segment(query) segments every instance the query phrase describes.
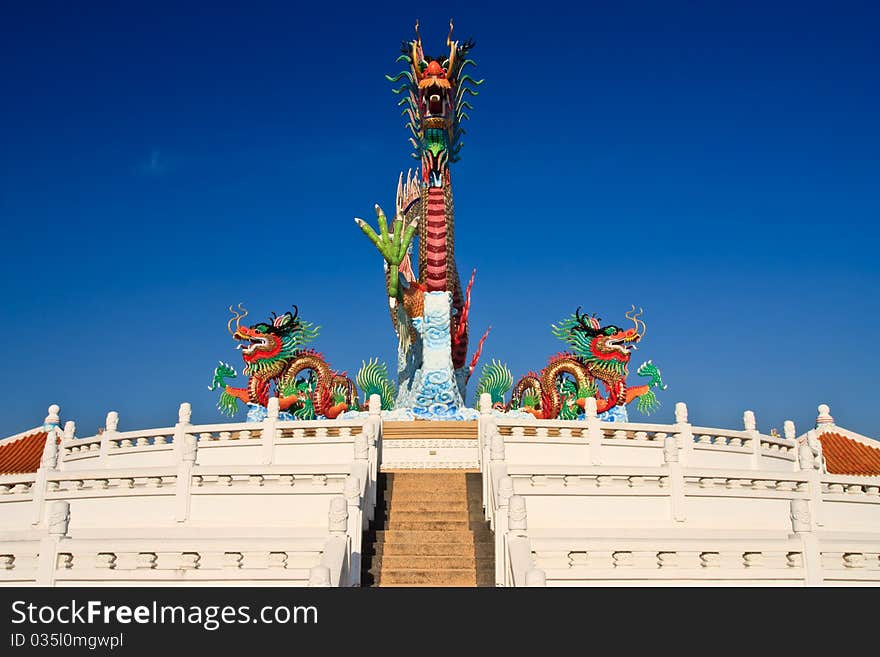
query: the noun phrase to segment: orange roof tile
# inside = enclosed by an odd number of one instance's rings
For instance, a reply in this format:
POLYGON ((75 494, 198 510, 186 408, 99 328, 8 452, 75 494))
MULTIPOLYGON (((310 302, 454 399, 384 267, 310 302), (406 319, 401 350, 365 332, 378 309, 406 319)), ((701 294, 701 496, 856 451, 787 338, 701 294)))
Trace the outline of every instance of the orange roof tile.
POLYGON ((39 429, 33 433, 8 441, 0 442, 0 475, 36 472, 39 467, 47 435, 46 431, 39 429))
POLYGON ((877 448, 871 447, 837 433, 829 432, 819 434, 827 470, 830 474, 880 476, 880 442, 877 448))

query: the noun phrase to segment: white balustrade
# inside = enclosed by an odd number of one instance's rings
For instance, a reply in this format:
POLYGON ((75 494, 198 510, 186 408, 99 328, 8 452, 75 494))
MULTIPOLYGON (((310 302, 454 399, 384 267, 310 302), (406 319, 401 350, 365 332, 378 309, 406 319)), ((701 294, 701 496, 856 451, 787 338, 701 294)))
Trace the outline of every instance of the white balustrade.
POLYGON ((308 585, 320 570, 334 586, 359 586, 362 534, 374 512, 382 420, 377 403, 373 413, 351 420, 279 421, 271 409, 266 421, 192 425, 190 404, 181 404, 174 427, 119 432, 119 414, 108 413, 105 430, 97 436, 76 439, 74 423, 52 430, 62 437, 59 449, 48 439, 38 473, 0 476, 0 583, 94 583, 130 585, 192 580, 200 582, 308 585), (336 499, 341 501, 345 519, 340 526, 336 499), (63 504, 64 515, 55 510, 63 504))
POLYGON ((825 474, 813 461, 800 455, 793 424, 786 423, 784 437, 759 433, 754 413, 746 412, 742 431, 690 425, 686 406, 679 404, 674 424, 596 422, 588 411, 586 421, 540 420, 483 412, 480 425, 485 512, 496 533, 496 583, 501 586, 657 583, 767 584, 880 583, 880 477, 849 477, 825 474), (528 509, 528 524, 510 525, 510 500, 523 500, 528 509))

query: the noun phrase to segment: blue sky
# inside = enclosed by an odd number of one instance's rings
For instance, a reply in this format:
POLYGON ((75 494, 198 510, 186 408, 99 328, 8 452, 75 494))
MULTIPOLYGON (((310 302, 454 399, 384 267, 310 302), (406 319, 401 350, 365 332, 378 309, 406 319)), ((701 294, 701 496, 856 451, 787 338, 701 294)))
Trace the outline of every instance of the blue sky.
POLYGON ((813 425, 816 404, 827 402, 841 426, 880 436, 877 229, 880 212, 880 47, 875 33, 880 12, 869 3, 539 3, 349 4, 240 3, 239 7, 153 2, 76 5, 32 3, 0 10, 5 37, 0 44, 0 212, 5 240, 0 268, 6 336, 0 345, 0 370, 7 395, 0 430, 5 436, 40 423, 52 401, 88 436, 111 410, 119 411, 122 430, 172 424, 180 401, 192 401, 195 421, 217 421, 216 394, 206 391, 215 363, 239 356, 225 328, 228 304, 243 301, 255 318, 299 304, 302 316, 324 327, 315 344, 335 367, 353 372, 372 355, 394 364, 395 342, 386 310, 380 258, 351 219, 371 218, 374 202, 392 209, 397 173, 411 164, 403 121, 383 74, 395 72, 399 41, 410 38, 417 17, 428 53, 442 49, 450 15, 460 37, 474 36, 478 75, 486 78, 469 124, 461 161, 453 170, 458 265, 465 274, 477 266, 471 325, 474 334, 493 325, 483 358, 505 360, 517 376, 540 367, 559 347, 548 326, 580 306, 618 324, 631 303, 644 307, 649 331, 636 357, 653 359, 669 385, 655 419, 670 421, 675 401, 686 401, 696 424, 740 427, 743 409, 753 408, 764 431, 793 418, 801 431, 813 425))

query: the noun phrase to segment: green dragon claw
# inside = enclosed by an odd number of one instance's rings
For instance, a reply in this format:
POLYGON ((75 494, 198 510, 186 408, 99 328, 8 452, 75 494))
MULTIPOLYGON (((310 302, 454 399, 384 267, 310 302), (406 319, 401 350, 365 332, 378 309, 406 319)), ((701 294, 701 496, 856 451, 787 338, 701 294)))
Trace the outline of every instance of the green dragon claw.
POLYGON ((235 378, 237 374, 234 368, 227 363, 220 361, 218 365, 214 370, 212 384, 208 387, 209 391, 220 389, 222 390, 217 406, 221 412, 231 417, 234 416, 238 409, 237 399, 226 391, 227 385, 224 378, 235 378))
POLYGON ((403 218, 399 213, 395 218, 389 233, 386 216, 380 206, 376 205, 375 209, 378 221, 379 233, 363 220, 355 217, 355 222, 376 247, 388 265, 392 273, 389 277, 388 292, 389 297, 397 298, 398 292, 398 281, 397 270, 404 258, 418 226, 417 220, 411 221, 404 230, 403 218))
POLYGON ((665 391, 668 387, 663 383, 660 370, 655 366, 651 360, 648 360, 638 368, 637 373, 640 376, 645 377, 650 379, 648 385, 653 388, 658 388, 665 391))
POLYGON ((218 401, 217 408, 223 413, 231 417, 235 415, 238 410, 238 402, 237 398, 230 394, 224 389, 218 401))
POLYGON ((226 385, 224 378, 234 378, 238 375, 233 367, 227 363, 220 361, 213 374, 212 384, 207 388, 211 391, 218 389, 225 389, 226 385))
POLYGON ((659 407, 660 403, 656 396, 652 390, 649 390, 638 397, 637 405, 638 411, 645 415, 649 415, 659 407))

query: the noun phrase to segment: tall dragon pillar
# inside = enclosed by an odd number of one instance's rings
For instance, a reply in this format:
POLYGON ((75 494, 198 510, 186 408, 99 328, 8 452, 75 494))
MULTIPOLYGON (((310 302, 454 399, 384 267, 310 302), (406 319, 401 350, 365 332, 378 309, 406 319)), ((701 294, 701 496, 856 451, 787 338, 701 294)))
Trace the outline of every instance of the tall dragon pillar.
POLYGON ((450 166, 459 159, 464 131, 460 123, 469 118, 465 110, 472 109, 467 96, 477 96, 476 87, 483 83, 464 73, 464 68, 475 63, 466 57, 474 45, 473 39, 462 42, 452 40, 452 22, 446 42, 447 51, 436 57, 425 54, 416 22, 415 39, 402 44, 399 60, 407 67, 388 81, 404 83, 393 92, 401 96, 413 148, 412 157, 420 161, 421 169, 399 176, 395 213, 391 227, 382 209, 376 205, 378 232, 362 219, 355 220, 385 259, 386 287, 393 326, 398 337, 398 391, 396 407, 411 409, 416 417, 439 418, 456 416, 464 404, 466 383, 475 366, 488 331, 482 338, 472 359, 468 365, 468 316, 473 275, 466 291, 462 289, 454 255, 454 215, 450 166), (417 254, 417 277, 412 262, 414 249, 417 254))

